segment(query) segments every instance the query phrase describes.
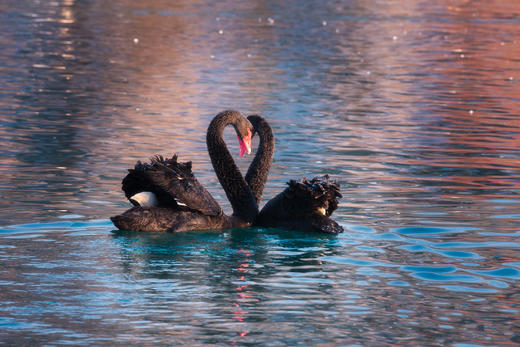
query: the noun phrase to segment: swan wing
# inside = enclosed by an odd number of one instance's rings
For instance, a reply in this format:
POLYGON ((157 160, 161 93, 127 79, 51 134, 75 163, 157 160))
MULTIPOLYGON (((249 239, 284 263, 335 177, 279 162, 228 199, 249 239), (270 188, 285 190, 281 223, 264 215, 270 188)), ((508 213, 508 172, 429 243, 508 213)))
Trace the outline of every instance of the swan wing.
POLYGON ((150 168, 150 164, 138 161, 134 168, 128 170, 128 174, 123 178, 122 185, 122 189, 124 192, 127 199, 135 206, 140 206, 139 202, 134 198, 143 193, 153 193, 157 201, 157 204, 164 207, 178 207, 177 203, 174 197, 173 197, 161 188, 153 184, 147 176, 146 171, 150 168))
POLYGON ((155 191, 159 191, 163 194, 167 194, 178 203, 185 205, 190 209, 209 216, 217 216, 223 213, 219 205, 207 190, 200 184, 191 171, 191 162, 181 163, 177 161, 177 156, 175 155, 170 159, 164 159, 161 155, 151 159, 151 164, 145 168, 144 173, 149 183, 155 191))

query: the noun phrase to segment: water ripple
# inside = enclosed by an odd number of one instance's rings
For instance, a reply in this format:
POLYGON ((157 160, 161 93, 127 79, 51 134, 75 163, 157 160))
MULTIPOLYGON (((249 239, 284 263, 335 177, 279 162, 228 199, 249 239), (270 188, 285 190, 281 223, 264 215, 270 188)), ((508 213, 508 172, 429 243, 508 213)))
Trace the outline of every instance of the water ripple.
MULTIPOLYGON (((393 0, 370 2, 233 2, 60 0, 29 2, 4 1, 1 5, 0 96, 0 286, 0 339, 8 345, 422 345, 505 345, 518 343, 519 233, 520 174, 518 105, 520 89, 518 2, 406 2, 393 0), (231 209, 212 169, 205 145, 205 131, 212 116, 226 108, 266 115, 276 135, 276 152, 262 203, 279 193, 289 179, 331 173, 341 184, 344 197, 333 216, 346 232, 336 236, 296 233, 267 228, 163 234, 114 231, 108 218, 130 207, 121 191, 121 179, 134 163, 156 154, 178 154, 182 160, 192 160, 194 173, 228 213, 231 209)), ((232 153, 239 153, 232 129, 223 133, 232 153)), ((244 173, 252 159, 237 159, 237 164, 244 173)))

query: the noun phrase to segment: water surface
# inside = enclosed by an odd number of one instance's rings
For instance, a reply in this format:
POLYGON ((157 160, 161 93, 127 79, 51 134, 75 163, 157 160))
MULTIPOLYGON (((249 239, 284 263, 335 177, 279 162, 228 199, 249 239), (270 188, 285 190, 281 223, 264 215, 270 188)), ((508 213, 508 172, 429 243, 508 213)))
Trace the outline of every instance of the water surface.
MULTIPOLYGON (((520 343, 520 154, 520 59, 520 6, 514 2, 414 1, 242 2, 170 1, 6 1, 0 3, 0 153, 3 159, 0 164, 0 340, 9 345, 124 345, 184 345, 495 345, 520 343), (277 194, 289 179, 328 173, 340 181, 344 197, 334 217, 346 230, 338 237, 259 228, 167 234, 117 232, 107 218, 129 208, 119 187, 128 167, 155 154, 179 154, 181 160, 192 160, 195 174, 228 212, 230 207, 210 165, 205 146, 205 129, 216 112, 230 108, 266 116, 276 135, 276 153, 263 202, 277 194)), ((239 150, 232 130, 225 134, 233 154, 239 150)), ((240 159, 237 164, 245 171, 250 159, 240 159)))

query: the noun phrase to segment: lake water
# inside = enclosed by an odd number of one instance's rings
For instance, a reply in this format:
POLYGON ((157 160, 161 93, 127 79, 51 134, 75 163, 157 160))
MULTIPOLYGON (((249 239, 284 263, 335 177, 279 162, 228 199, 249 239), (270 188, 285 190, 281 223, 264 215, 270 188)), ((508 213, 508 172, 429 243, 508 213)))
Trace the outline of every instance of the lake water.
MULTIPOLYGON (((7 345, 266 345, 270 346, 427 345, 478 346, 520 344, 520 3, 513 1, 246 1, 147 1, 3 0, 0 5, 0 340, 7 345), (346 230, 337 237, 269 229, 255 229, 158 234, 115 231, 108 218, 130 207, 119 188, 127 168, 155 154, 179 154, 181 160, 192 160, 195 174, 227 211, 231 210, 212 170, 205 146, 205 129, 216 112, 230 108, 265 115, 274 129, 277 147, 263 202, 280 192, 289 179, 328 173, 340 181, 344 198, 333 216, 346 230)), ((240 150, 231 129, 226 135, 234 155, 240 150)), ((250 159, 236 159, 244 171, 250 159)))

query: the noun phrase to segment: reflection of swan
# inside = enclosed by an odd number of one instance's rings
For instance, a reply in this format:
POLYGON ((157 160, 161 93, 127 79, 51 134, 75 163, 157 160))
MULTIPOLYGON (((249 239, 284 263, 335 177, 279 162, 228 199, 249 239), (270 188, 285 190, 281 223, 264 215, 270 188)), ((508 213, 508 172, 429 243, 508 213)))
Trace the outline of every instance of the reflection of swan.
MULTIPOLYGON (((202 229, 215 229, 250 226, 259 212, 255 197, 237 167, 222 137, 224 129, 227 125, 233 125, 239 138, 241 157, 246 151, 250 154, 253 126, 243 115, 236 111, 225 111, 218 114, 209 125, 207 133, 207 147, 215 172, 233 208, 233 216, 227 216, 207 190, 200 184, 191 171, 191 162, 179 163, 176 156, 166 160, 159 156, 152 159, 150 164, 137 163, 134 169, 129 170, 129 174, 123 180, 123 189, 126 196, 135 206, 122 214, 111 218, 117 228, 126 230, 147 231, 180 231, 202 229)), ((258 173, 251 173, 252 181, 258 181, 258 173)))
MULTIPOLYGON (((288 183, 289 187, 269 201, 262 209, 256 220, 255 225, 305 231, 313 231, 329 233, 339 233, 343 231, 342 227, 329 218, 338 205, 338 199, 342 197, 339 191, 340 186, 337 182, 330 180, 328 175, 321 177, 316 177, 311 180, 303 179, 299 181, 292 180, 288 183)), ((258 116, 248 116, 260 138, 260 144, 257 154, 246 175, 246 179, 258 202, 262 194, 263 188, 274 152, 274 137, 271 128, 265 119, 258 116)))

